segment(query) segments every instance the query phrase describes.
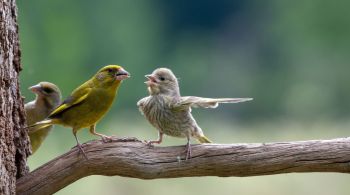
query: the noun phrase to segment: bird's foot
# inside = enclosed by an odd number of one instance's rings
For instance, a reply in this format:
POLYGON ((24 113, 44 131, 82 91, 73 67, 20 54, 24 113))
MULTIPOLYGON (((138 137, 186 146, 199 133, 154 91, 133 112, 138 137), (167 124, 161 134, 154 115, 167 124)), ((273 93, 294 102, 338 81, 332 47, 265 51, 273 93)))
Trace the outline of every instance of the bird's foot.
POLYGON ((184 152, 186 153, 186 157, 185 160, 187 160, 191 158, 192 154, 191 147, 190 143, 187 143, 186 148, 184 152))
POLYGON ((113 140, 112 136, 101 135, 101 138, 104 143, 111 142, 113 140))
POLYGON ((148 141, 149 140, 144 140, 144 142, 146 145, 147 146, 152 148, 153 147, 155 146, 152 144, 159 144, 162 142, 158 140, 154 140, 148 141))
POLYGON ((147 147, 152 148, 154 147, 153 143, 150 141, 144 140, 144 144, 145 143, 147 147))
POLYGON ((81 144, 77 144, 76 147, 78 147, 80 153, 83 154, 84 157, 87 161, 88 159, 88 158, 84 150, 83 149, 81 144))

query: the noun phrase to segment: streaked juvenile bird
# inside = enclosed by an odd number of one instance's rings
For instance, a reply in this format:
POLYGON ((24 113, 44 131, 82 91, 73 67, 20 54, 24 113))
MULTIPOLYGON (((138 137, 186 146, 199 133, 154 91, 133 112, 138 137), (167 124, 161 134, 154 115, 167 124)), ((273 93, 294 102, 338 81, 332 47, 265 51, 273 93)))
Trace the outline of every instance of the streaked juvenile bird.
POLYGON ((190 138, 193 137, 197 139, 200 143, 212 143, 209 139, 205 137, 202 130, 196 122, 191 113, 191 108, 216 108, 219 103, 238 103, 252 100, 252 98, 207 98, 191 96, 181 96, 178 81, 177 79, 171 70, 166 68, 159 68, 154 70, 152 74, 144 76, 148 79, 145 83, 148 87, 149 96, 142 99, 137 102, 140 111, 146 118, 158 131, 158 140, 147 141, 147 145, 158 144, 162 143, 163 134, 175 137, 187 138, 186 151, 186 160, 191 157, 191 151, 190 138))
MULTIPOLYGON (((36 94, 36 98, 32 101, 25 104, 25 109, 27 121, 28 126, 32 125, 37 122, 44 120, 60 103, 61 97, 61 93, 59 89, 55 84, 48 82, 41 82, 29 88, 32 92, 36 94)), ((30 128, 28 134, 29 134, 32 150, 32 155, 36 152, 43 142, 52 128, 52 125, 42 128, 30 128)))
POLYGON ((95 132, 95 128, 97 123, 107 112, 110 109, 119 87, 122 81, 131 75, 120 66, 116 65, 108 65, 99 70, 91 79, 87 81, 72 92, 70 96, 63 101, 45 120, 36 123, 28 128, 36 127, 34 126, 44 127, 55 124, 71 127, 78 147, 86 159, 88 159, 76 135, 78 130, 85 128, 89 128, 90 133, 101 137, 104 142, 112 138, 111 137, 95 132))

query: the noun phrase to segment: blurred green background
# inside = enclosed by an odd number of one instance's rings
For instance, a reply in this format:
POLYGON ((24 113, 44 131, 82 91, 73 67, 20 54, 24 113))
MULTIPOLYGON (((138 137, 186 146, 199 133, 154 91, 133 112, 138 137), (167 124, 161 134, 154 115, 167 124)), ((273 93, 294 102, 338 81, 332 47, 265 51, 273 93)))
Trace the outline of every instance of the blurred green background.
MULTIPOLYGON (((21 74, 22 92, 27 102, 34 98, 28 87, 43 80, 56 83, 61 89, 65 98, 72 90, 88 79, 101 67, 108 64, 122 64, 132 75, 120 88, 118 99, 109 113, 97 126, 97 131, 109 135, 136 136, 142 139, 153 139, 157 137, 157 133, 138 112, 136 105, 137 100, 147 95, 143 76, 157 67, 170 67, 180 79, 182 94, 210 97, 254 97, 254 102, 222 106, 214 110, 193 110, 194 115, 209 138, 218 143, 241 143, 323 139, 349 136, 350 84, 350 37, 350 1, 343 0, 331 1, 247 1, 239 0, 201 1, 121 0, 117 1, 67 0, 33 0, 29 1, 18 1, 23 70, 21 74)), ((203 194, 321 194, 349 194, 349 176, 342 174, 328 174, 310 173, 241 178, 217 178, 213 177, 166 179, 148 181, 118 177, 91 176, 77 181, 56 194, 65 194, 81 193, 86 194, 203 194)), ((28 159, 32 170, 55 157, 68 151, 75 143, 71 129, 56 127, 36 154, 28 159)), ((167 137, 162 146, 184 144, 185 140, 167 137)), ((85 131, 80 131, 78 135, 82 141, 97 139, 85 131)))

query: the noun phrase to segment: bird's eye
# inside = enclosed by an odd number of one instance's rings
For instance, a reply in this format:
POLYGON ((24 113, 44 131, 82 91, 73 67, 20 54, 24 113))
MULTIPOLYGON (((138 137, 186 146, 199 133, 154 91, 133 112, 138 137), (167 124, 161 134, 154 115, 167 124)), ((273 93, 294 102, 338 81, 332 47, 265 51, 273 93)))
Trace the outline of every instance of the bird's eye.
POLYGON ((111 73, 114 71, 111 69, 107 69, 108 72, 111 73))
POLYGON ((43 88, 42 90, 46 93, 48 94, 53 92, 54 91, 50 88, 43 88))
POLYGON ((165 78, 161 76, 161 77, 158 78, 162 81, 166 80, 165 79, 165 78))

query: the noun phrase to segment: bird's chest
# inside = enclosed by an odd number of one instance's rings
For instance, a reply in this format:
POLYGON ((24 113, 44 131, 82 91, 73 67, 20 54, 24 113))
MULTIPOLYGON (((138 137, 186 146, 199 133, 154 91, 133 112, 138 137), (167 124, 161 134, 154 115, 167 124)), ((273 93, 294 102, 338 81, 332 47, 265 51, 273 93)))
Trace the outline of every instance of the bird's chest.
POLYGON ((164 98, 160 97, 153 97, 146 101, 143 107, 143 112, 148 121, 159 130, 164 129, 170 126, 171 125, 174 114, 172 111, 168 100, 164 98))
POLYGON ((89 96, 87 100, 88 104, 86 104, 86 109, 90 116, 88 118, 93 121, 97 121, 98 120, 108 111, 112 104, 115 96, 114 94, 107 93, 106 91, 102 90, 95 92, 89 96))
POLYGON ((186 111, 177 111, 173 110, 171 106, 173 101, 165 98, 149 98, 143 105, 142 110, 145 116, 151 124, 155 127, 161 132, 171 136, 180 137, 185 137, 190 129, 190 123, 186 120, 187 116, 186 111))
POLYGON ((25 105, 25 110, 27 118, 27 124, 30 125, 31 125, 46 118, 48 116, 52 109, 49 108, 44 106, 43 104, 35 104, 34 102, 30 102, 25 105), (46 108, 48 109, 45 109, 46 108))
POLYGON ((91 93, 91 94, 86 101, 91 102, 87 105, 91 108, 90 109, 97 111, 97 110, 104 111, 108 109, 112 104, 115 97, 115 94, 113 93, 109 93, 108 91, 104 90, 96 90, 91 93))

